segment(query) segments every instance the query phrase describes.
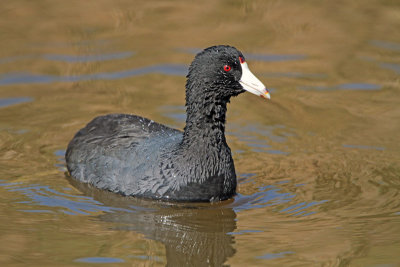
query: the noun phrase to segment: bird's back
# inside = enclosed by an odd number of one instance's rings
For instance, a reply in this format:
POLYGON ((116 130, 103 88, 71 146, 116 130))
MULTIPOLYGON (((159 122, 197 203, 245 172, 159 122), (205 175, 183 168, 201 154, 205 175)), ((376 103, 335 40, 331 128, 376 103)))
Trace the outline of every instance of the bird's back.
POLYGON ((181 132, 139 116, 123 114, 110 114, 112 115, 101 116, 94 119, 85 127, 80 130, 70 142, 66 154, 67 166, 71 176, 81 181, 95 185, 96 187, 128 195, 132 194, 136 195, 147 190, 151 190, 152 183, 150 181, 159 175, 155 172, 158 168, 157 164, 160 162, 161 152, 166 149, 170 150, 179 143, 182 137, 181 132), (142 181, 147 181, 144 189, 142 181))

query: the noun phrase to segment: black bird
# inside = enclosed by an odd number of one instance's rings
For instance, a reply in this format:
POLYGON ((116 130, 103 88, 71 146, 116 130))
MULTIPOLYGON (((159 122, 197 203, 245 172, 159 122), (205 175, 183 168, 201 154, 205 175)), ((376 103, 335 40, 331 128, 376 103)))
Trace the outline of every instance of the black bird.
POLYGON ((204 202, 225 200, 235 195, 237 183, 233 159, 225 138, 225 119, 228 103, 231 97, 247 91, 265 98, 270 98, 269 93, 263 84, 250 71, 242 53, 233 47, 220 45, 207 48, 196 55, 189 68, 186 86, 186 125, 183 132, 135 115, 121 114, 113 114, 96 117, 75 135, 69 144, 66 154, 67 169, 72 177, 82 182, 123 195, 172 201, 204 202))

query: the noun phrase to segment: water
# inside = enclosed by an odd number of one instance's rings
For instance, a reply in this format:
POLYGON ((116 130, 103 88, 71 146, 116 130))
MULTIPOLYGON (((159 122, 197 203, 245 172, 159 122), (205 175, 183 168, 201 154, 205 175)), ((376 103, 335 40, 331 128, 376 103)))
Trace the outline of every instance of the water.
POLYGON ((400 53, 400 4, 395 1, 357 1, 342 3, 335 1, 207 1, 200 6, 186 1, 110 2, 5 1, 0 8, 0 265, 77 266, 84 264, 127 266, 400 266, 400 123, 400 86, 399 79, 400 53), (79 184, 65 176, 64 154, 67 144, 76 131, 97 115, 111 113, 129 113, 138 114, 177 128, 184 127, 184 87, 187 68, 197 50, 216 44, 232 44, 244 53, 253 72, 271 89, 271 100, 267 101, 246 93, 232 100, 228 108, 227 138, 234 156, 239 185, 238 194, 234 199, 214 204, 170 204, 126 198, 79 184))

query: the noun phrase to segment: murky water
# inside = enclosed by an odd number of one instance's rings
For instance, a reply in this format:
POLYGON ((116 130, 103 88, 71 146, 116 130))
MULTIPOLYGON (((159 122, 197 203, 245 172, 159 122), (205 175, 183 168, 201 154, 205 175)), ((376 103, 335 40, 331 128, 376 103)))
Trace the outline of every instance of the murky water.
POLYGON ((200 6, 190 1, 21 1, 2 1, 0 12, 0 265, 67 266, 98 263, 123 266, 400 266, 400 30, 400 1, 203 1, 200 6), (134 113, 179 128, 184 124, 184 89, 186 68, 198 50, 215 44, 229 44, 238 47, 245 55, 253 72, 271 89, 271 102, 246 93, 232 100, 228 110, 227 138, 233 152, 239 180, 238 195, 232 200, 215 204, 167 204, 121 197, 76 183, 65 176, 64 151, 73 134, 95 116, 108 113, 134 113))

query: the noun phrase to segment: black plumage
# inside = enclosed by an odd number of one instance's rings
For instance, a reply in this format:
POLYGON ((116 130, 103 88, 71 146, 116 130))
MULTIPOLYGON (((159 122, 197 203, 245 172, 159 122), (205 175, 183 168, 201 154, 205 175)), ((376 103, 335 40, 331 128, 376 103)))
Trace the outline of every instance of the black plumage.
POLYGON ((66 156, 67 166, 71 176, 80 181, 91 184, 96 187, 125 195, 155 199, 178 201, 216 201, 231 198, 235 193, 237 184, 233 158, 225 138, 225 117, 229 98, 245 91, 240 81, 242 74, 241 62, 244 58, 241 52, 231 46, 213 46, 197 54, 189 69, 186 86, 186 110, 187 114, 186 125, 183 132, 135 115, 115 114, 97 117, 77 133, 68 146, 66 156))

